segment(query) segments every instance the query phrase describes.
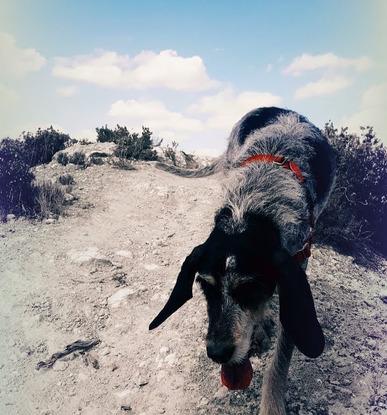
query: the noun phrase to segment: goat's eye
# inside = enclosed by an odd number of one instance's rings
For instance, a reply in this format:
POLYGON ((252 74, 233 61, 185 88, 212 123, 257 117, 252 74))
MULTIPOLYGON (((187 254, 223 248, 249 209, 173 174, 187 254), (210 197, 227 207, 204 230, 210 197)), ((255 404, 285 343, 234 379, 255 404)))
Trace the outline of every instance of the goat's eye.
POLYGON ((196 280, 199 284, 202 290, 206 297, 215 296, 216 296, 218 292, 218 288, 216 286, 216 281, 212 276, 208 276, 204 277, 199 274, 196 279, 196 280))
POLYGON ((254 282, 247 282, 239 285, 233 289, 231 294, 233 298, 242 308, 246 308, 253 309, 259 307, 263 300, 267 297, 264 289, 260 283, 254 282))

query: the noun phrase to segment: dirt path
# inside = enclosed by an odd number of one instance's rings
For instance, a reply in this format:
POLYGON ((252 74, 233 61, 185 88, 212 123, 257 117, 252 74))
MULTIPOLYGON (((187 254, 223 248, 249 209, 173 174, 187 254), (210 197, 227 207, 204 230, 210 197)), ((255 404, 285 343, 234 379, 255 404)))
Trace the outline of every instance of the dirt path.
MULTIPOLYGON (((0 261, 1 289, 0 318, 0 414, 44 415, 98 414, 255 414, 258 408, 261 371, 270 352, 253 359, 255 374, 253 387, 243 392, 226 392, 219 382, 219 367, 206 359, 204 341, 206 322, 204 301, 196 288, 194 298, 159 330, 149 333, 147 327, 166 299, 185 255, 206 237, 212 224, 213 213, 220 204, 220 188, 217 178, 186 180, 156 170, 150 165, 139 165, 136 171, 119 171, 105 165, 71 171, 77 181, 73 192, 79 199, 68 211, 68 216, 52 224, 34 224, 20 220, 0 225, 1 257, 0 261), (62 359, 51 369, 36 371, 35 365, 75 340, 99 338, 102 342, 85 356, 77 355, 62 359)), ((351 414, 386 413, 387 403, 381 392, 386 389, 386 351, 383 347, 385 305, 382 300, 383 282, 382 275, 354 265, 350 259, 325 248, 315 248, 309 270, 317 307, 329 343, 321 359, 309 360, 296 353, 292 363, 288 396, 289 414, 351 414)), ((38 174, 52 177, 70 169, 52 163, 38 174)))

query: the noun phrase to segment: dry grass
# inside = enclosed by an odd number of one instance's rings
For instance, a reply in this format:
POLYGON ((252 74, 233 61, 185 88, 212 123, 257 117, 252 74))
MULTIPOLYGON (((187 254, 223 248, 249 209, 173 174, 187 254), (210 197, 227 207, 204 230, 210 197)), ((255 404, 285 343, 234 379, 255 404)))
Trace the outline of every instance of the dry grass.
POLYGON ((135 168, 132 161, 121 157, 117 157, 117 158, 112 159, 110 163, 115 168, 125 170, 135 170, 135 168))
POLYGON ((34 185, 36 192, 36 213, 38 217, 43 218, 47 218, 53 215, 58 215, 62 214, 64 210, 65 198, 65 194, 60 185, 56 183, 52 183, 51 181, 36 181, 34 185))

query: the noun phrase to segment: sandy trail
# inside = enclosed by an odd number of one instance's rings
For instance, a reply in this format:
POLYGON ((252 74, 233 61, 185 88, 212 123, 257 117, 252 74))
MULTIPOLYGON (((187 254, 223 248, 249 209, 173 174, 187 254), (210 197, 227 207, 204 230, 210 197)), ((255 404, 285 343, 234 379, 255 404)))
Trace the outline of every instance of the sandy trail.
MULTIPOLYGON (((257 412, 260 397, 261 373, 270 351, 252 359, 255 372, 252 387, 243 392, 228 392, 220 385, 219 367, 208 360, 205 353, 206 311, 204 301, 196 287, 193 299, 159 329, 148 333, 148 325, 166 300, 182 262, 191 249, 206 238, 211 227, 213 215, 222 200, 217 177, 191 180, 177 177, 156 170, 150 164, 139 164, 136 171, 120 171, 105 165, 81 170, 52 163, 39 171, 40 175, 50 177, 70 171, 76 181, 73 193, 80 199, 69 208, 67 216, 52 224, 30 222, 19 220, 0 225, 1 257, 0 261, 1 289, 0 320, 0 414, 137 414, 253 414, 257 412), (70 356, 57 362, 52 369, 36 371, 35 365, 75 340, 98 337, 102 342, 85 356, 70 356)), ((351 414, 386 413, 386 376, 383 315, 386 306, 381 299, 385 284, 382 274, 355 265, 350 257, 343 256, 321 246, 313 250, 309 273, 318 313, 327 337, 327 349, 321 358, 312 361, 296 353, 292 362, 287 399, 289 414, 351 414)))

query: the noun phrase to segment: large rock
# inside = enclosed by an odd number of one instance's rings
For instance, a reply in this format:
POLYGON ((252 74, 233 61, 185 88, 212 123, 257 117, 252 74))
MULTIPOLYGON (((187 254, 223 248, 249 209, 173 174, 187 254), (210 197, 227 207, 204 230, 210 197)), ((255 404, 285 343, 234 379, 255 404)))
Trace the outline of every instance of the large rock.
POLYGON ((94 160, 102 159, 107 157, 111 157, 114 155, 114 151, 116 147, 116 143, 106 142, 97 142, 93 143, 84 145, 77 143, 55 154, 54 160, 57 160, 59 154, 64 153, 71 157, 75 153, 79 152, 85 154, 85 160, 87 164, 93 164, 93 159, 94 160))

